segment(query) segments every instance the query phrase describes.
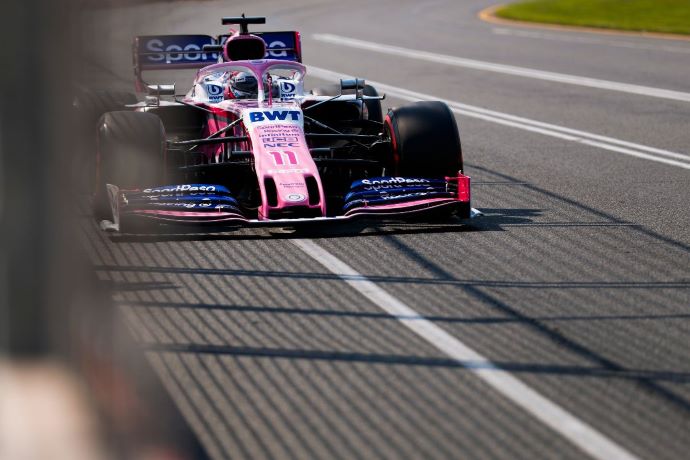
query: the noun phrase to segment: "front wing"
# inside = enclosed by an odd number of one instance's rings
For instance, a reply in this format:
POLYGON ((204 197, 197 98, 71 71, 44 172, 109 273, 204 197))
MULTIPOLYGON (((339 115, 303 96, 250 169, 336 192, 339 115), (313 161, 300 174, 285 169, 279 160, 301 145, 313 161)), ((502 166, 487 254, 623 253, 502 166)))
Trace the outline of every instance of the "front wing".
POLYGON ((288 218, 275 219, 249 218, 242 211, 238 203, 224 186, 209 184, 183 184, 136 190, 123 190, 109 183, 107 187, 113 216, 112 220, 101 221, 101 229, 108 231, 121 231, 123 226, 145 222, 217 226, 289 227, 321 223, 350 221, 359 218, 382 219, 404 219, 442 212, 447 213, 455 212, 460 218, 470 218, 480 214, 470 206, 470 177, 460 174, 456 176, 439 179, 388 177, 373 178, 354 182, 345 198, 341 214, 330 217, 288 218))

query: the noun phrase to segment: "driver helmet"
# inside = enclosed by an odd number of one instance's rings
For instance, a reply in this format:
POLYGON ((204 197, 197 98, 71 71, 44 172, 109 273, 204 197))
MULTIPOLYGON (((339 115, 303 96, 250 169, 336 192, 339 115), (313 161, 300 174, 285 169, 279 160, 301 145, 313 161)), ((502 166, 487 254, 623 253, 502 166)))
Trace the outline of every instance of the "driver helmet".
POLYGON ((256 97, 258 94, 258 86, 256 77, 247 72, 239 71, 229 78, 229 88, 234 98, 239 98, 237 99, 256 97))

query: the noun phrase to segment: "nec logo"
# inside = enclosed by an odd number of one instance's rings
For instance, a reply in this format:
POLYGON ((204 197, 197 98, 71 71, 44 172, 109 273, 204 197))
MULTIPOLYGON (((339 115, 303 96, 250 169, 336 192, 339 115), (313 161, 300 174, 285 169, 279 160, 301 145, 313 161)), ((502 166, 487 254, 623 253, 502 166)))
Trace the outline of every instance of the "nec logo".
POLYGON ((258 111, 249 113, 250 122, 273 121, 283 121, 287 120, 298 121, 300 120, 300 111, 283 111, 276 110, 272 111, 258 111))

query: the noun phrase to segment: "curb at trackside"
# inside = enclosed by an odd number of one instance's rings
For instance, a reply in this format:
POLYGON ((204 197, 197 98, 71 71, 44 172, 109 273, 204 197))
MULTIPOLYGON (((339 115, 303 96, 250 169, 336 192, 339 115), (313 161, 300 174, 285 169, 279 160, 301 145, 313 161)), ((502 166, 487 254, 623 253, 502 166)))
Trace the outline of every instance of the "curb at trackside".
POLYGON ((504 6, 503 4, 499 4, 484 9, 477 14, 478 18, 486 22, 503 25, 507 25, 527 27, 541 29, 576 32, 582 32, 596 34, 660 39, 682 41, 690 41, 690 36, 678 34, 653 32, 641 32, 618 30, 579 26, 575 26, 546 23, 541 23, 501 18, 495 15, 496 10, 504 6))

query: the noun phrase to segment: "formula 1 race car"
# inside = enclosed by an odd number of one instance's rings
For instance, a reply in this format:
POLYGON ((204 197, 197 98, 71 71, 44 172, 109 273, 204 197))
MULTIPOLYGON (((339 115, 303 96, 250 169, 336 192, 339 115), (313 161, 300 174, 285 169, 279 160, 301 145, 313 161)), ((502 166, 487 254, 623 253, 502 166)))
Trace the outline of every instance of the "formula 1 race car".
POLYGON ((464 175, 459 133, 452 111, 442 102, 417 102, 389 110, 384 118, 379 93, 360 79, 350 79, 304 92, 304 78, 308 70, 301 63, 301 45, 299 32, 248 32, 249 24, 265 24, 265 17, 223 17, 222 24, 241 26, 226 36, 187 35, 137 36, 133 46, 137 89, 149 91, 144 101, 127 104, 124 110, 106 112, 98 123, 97 170, 93 212, 104 230, 118 231, 129 222, 145 220, 172 223, 291 226, 311 222, 345 220, 360 216, 404 218, 421 214, 470 216, 470 178, 464 175), (143 71, 198 68, 191 88, 184 97, 176 95, 174 85, 147 85, 143 79, 143 71))

